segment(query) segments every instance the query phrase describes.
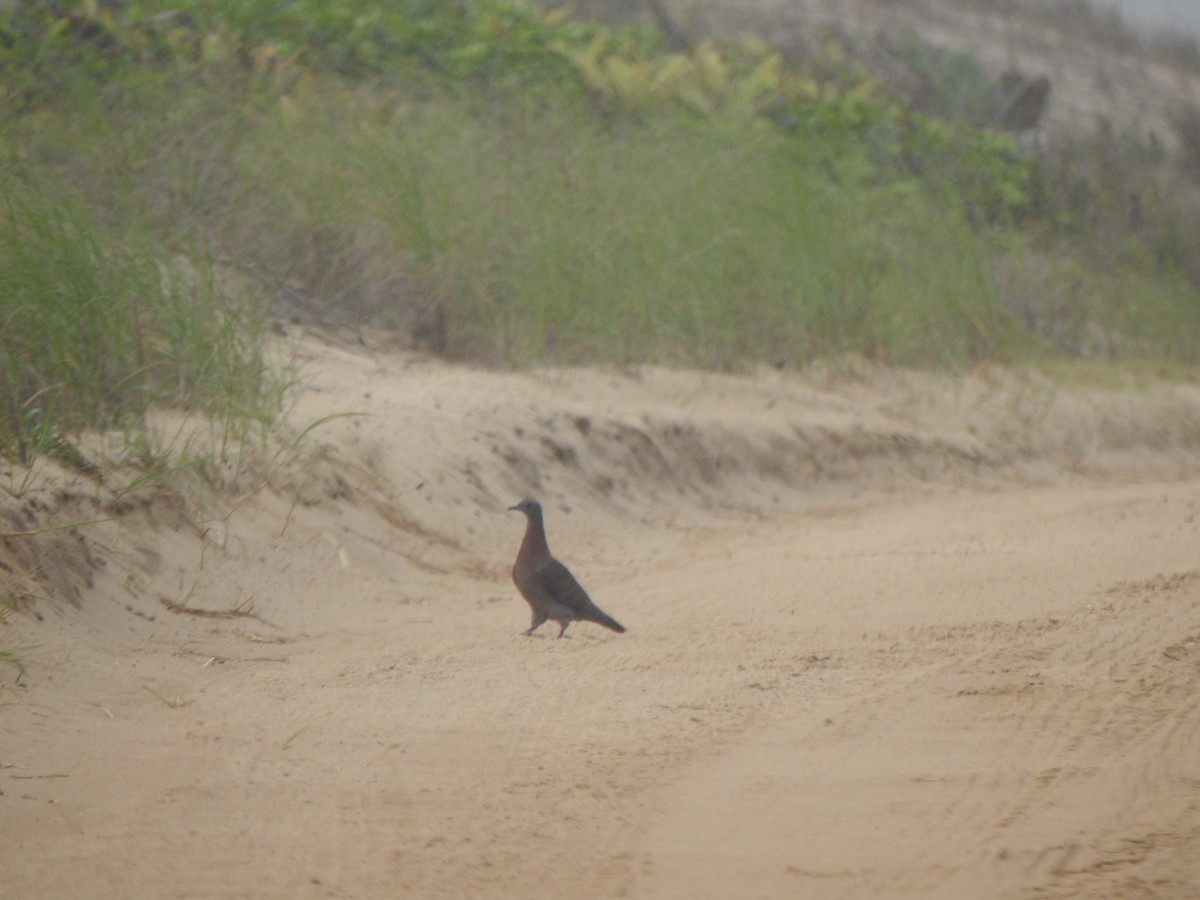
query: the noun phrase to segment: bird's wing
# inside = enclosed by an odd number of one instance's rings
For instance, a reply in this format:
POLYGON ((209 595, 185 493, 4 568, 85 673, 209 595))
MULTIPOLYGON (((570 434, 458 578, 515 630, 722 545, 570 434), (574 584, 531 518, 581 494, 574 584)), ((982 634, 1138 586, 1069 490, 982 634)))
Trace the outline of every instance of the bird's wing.
POLYGON ((537 575, 540 584, 550 596, 558 603, 579 612, 587 612, 594 609, 594 605, 587 593, 563 564, 551 558, 546 564, 539 568, 537 575))

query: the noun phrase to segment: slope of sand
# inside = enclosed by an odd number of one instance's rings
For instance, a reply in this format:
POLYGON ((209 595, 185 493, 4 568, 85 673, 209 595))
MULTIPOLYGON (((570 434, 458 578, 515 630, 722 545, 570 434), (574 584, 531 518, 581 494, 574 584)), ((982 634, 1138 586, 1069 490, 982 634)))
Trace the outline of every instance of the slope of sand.
POLYGON ((5 649, 19 649, 28 674, 0 668, 0 897, 1132 897, 1197 897, 1200 878, 1200 390, 1166 385, 1101 392, 1062 391, 1034 378, 989 371, 955 380, 865 369, 824 379, 771 372, 739 377, 668 371, 496 374, 298 337, 307 386, 294 413, 298 425, 349 410, 310 433, 298 457, 195 509, 104 501, 93 484, 49 468, 5 473, 5 575, 40 570, 31 608, 9 614, 5 649), (525 640, 528 612, 507 578, 524 519, 503 509, 528 493, 545 502, 551 546, 629 634, 619 636, 584 622, 556 642, 552 625, 525 640), (124 517, 68 532, 14 533, 116 511, 124 517))

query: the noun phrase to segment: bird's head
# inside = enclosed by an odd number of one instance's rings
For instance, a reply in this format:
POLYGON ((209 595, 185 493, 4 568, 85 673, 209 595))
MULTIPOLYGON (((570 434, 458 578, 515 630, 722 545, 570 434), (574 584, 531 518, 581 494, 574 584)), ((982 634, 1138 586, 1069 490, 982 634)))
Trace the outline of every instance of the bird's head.
POLYGON ((535 500, 531 498, 525 498, 517 504, 508 508, 511 511, 515 510, 524 513, 527 517, 540 519, 542 514, 542 509, 540 504, 535 500))

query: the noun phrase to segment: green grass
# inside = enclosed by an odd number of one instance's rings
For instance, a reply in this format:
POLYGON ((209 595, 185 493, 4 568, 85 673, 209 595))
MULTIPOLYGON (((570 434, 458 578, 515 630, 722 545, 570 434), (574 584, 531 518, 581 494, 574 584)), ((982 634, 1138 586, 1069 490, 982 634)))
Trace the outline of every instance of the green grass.
POLYGON ((167 407, 206 417, 226 436, 244 431, 249 422, 269 423, 278 399, 278 385, 265 360, 260 337, 264 318, 220 285, 215 267, 200 251, 180 257, 145 234, 125 227, 114 237, 107 224, 56 185, 16 168, 0 169, 0 318, 4 333, 0 359, 0 454, 26 462, 45 452, 81 464, 66 438, 85 429, 120 429, 141 423, 150 408, 167 407))
POLYGON ((1087 344, 1057 341, 1058 321, 1023 320, 1017 300, 1032 297, 1039 308, 1052 307, 1063 291, 1062 270, 1072 270, 1072 315, 1134 354, 1164 354, 1193 361, 1199 324, 1187 283, 1133 258, 1117 279, 1064 257, 1052 272, 1040 272, 1021 262, 1038 244, 1017 226, 971 221, 990 202, 982 187, 889 173, 843 134, 813 135, 803 142, 762 124, 735 131, 678 113, 640 122, 599 119, 583 104, 479 100, 451 92, 423 102, 380 103, 381 96, 335 90, 298 101, 250 135, 242 173, 274 226, 275 243, 262 247, 241 231, 236 243, 268 269, 296 273, 317 300, 367 319, 403 325, 422 302, 442 304, 448 325, 443 350, 454 357, 496 364, 660 361, 723 368, 853 353, 902 364, 959 367, 980 360, 1029 360, 1057 350, 1082 355, 1087 344), (998 259, 1025 271, 1018 298, 996 274, 998 259), (1139 320, 1133 297, 1148 315, 1139 320))
MULTIPOLYGON (((838 137, 813 147, 761 125, 739 133, 678 113, 643 122, 607 121, 578 101, 491 100, 454 90, 412 103, 390 91, 363 92, 334 87, 295 97, 279 108, 194 106, 218 141, 177 141, 178 153, 146 161, 136 203, 161 214, 163 227, 187 235, 179 223, 210 236, 217 254, 301 286, 310 312, 410 328, 431 303, 442 305, 449 333, 441 349, 458 358, 501 364, 654 360, 722 367, 850 352, 916 364, 959 364, 992 352, 1016 352, 983 272, 988 251, 952 200, 914 181, 866 184, 875 168, 838 137), (848 172, 831 184, 829 159, 848 172)), ((96 139, 96 156, 113 136, 102 128, 96 139)), ((78 177, 87 180, 98 166, 86 165, 78 177)))
MULTIPOLYGON (((26 145, 47 156, 69 136, 75 150, 60 167, 83 196, 100 197, 113 214, 143 219, 186 257, 197 240, 256 284, 260 311, 287 298, 318 319, 368 322, 418 333, 436 316, 445 331, 429 344, 455 358, 497 364, 661 361, 722 368, 852 353, 895 363, 959 367, 983 359, 1021 360, 1052 350, 1084 354, 1091 343, 1060 339, 1061 315, 1022 317, 995 273, 998 258, 1025 272, 1020 301, 1040 293, 1039 309, 1071 306, 1070 317, 1130 354, 1163 354, 1193 362, 1200 328, 1187 283, 1128 250, 1118 278, 1093 270, 1066 247, 1052 273, 1023 265, 1028 239, 988 180, 975 174, 971 157, 1003 159, 1007 150, 983 148, 949 130, 923 151, 929 171, 914 174, 898 168, 844 127, 817 126, 801 139, 760 122, 736 129, 676 111, 645 119, 600 116, 578 97, 496 97, 440 85, 414 90, 322 84, 287 95, 249 91, 216 77, 190 82, 136 84, 120 103, 97 97, 75 102, 70 116, 43 120, 26 145)), ((1021 169, 1000 176, 1019 191, 1021 169)))
MULTIPOLYGON (((12 633, 11 628, 0 634, 0 670, 7 667, 16 671, 15 681, 19 682, 22 677, 27 673, 27 664, 23 655, 33 647, 6 647, 5 645, 12 633)), ((7 625, 7 616, 15 607, 17 603, 15 596, 9 593, 0 594, 0 626, 7 625)))
POLYGON ((15 681, 19 681, 28 671, 27 665, 24 660, 21 654, 33 648, 14 648, 12 649, 0 649, 0 666, 6 666, 16 671, 16 676, 15 681))

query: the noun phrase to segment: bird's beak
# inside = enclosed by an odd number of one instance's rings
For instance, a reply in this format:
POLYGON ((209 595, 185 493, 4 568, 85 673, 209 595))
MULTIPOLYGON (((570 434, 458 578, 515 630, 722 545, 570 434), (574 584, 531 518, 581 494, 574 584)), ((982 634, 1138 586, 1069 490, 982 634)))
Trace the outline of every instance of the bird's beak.
POLYGON ((507 507, 508 511, 515 511, 519 510, 519 506, 517 505, 507 507))

